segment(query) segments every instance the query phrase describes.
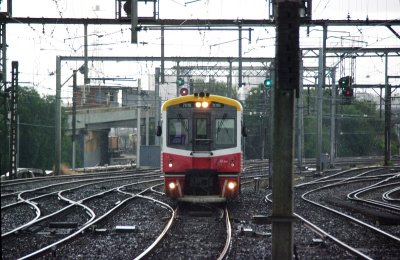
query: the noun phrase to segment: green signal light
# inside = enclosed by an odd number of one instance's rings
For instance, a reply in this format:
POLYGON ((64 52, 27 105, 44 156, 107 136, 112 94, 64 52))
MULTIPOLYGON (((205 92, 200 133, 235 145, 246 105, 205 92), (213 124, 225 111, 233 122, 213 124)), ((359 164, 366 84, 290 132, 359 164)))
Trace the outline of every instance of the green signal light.
POLYGON ((272 80, 270 79, 265 79, 264 81, 264 85, 267 89, 268 88, 272 86, 272 80))
POLYGON ((339 79, 339 85, 343 87, 345 87, 351 85, 352 81, 352 77, 350 76, 346 76, 339 79))
POLYGON ((178 78, 177 81, 177 85, 180 86, 184 85, 184 79, 182 78, 178 78))

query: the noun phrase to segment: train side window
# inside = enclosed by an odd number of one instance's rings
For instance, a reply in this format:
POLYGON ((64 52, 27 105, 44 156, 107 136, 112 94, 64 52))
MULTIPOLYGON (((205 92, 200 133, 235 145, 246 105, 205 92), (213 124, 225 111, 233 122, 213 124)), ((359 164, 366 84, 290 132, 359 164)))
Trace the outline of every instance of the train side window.
POLYGON ((235 120, 233 119, 226 118, 222 118, 220 119, 216 119, 215 123, 216 127, 216 131, 215 142, 216 145, 235 145, 235 120))
POLYGON ((169 119, 168 124, 168 144, 173 145, 183 145, 188 144, 188 119, 178 118, 180 119, 169 119))

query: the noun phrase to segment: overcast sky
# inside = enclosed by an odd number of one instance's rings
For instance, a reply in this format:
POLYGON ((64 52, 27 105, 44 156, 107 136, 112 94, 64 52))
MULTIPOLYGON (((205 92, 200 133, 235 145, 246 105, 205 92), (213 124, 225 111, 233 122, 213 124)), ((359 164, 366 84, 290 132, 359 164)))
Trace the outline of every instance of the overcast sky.
MULTIPOLYGON (((55 61, 57 55, 70 56, 83 56, 83 26, 67 25, 43 25, 11 24, 7 27, 8 60, 9 72, 12 60, 19 60, 21 85, 33 86, 42 94, 55 95, 55 61)), ((269 10, 267 0, 202 0, 194 2, 190 0, 160 0, 160 19, 268 19, 269 10)), ((130 26, 116 25, 110 26, 98 25, 89 27, 89 55, 98 56, 160 56, 160 31, 139 32, 139 42, 146 43, 135 45, 130 43, 130 26)), ((230 56, 234 57, 238 55, 238 31, 165 31, 165 56, 230 56)), ((13 17, 90 17, 115 18, 115 0, 39 0, 33 1, 13 0, 13 17)), ((338 20, 350 18, 363 20, 367 19, 391 20, 400 19, 400 0, 313 0, 313 19, 333 19, 338 20)), ((327 44, 331 47, 395 47, 400 48, 400 40, 385 27, 377 27, 329 27, 327 44)), ((103 76, 139 77, 146 79, 153 73, 157 63, 144 62, 126 65, 113 63, 90 64, 90 77, 103 76)), ((243 57, 274 57, 275 29, 271 27, 255 28, 251 36, 253 41, 248 41, 248 34, 243 32, 243 57)), ((364 58, 357 66, 357 83, 384 83, 384 60, 380 58, 364 58)), ((301 47, 321 47, 321 28, 312 27, 310 34, 306 35, 305 27, 301 29, 301 47)), ((389 59, 389 75, 400 75, 400 57, 389 59)), ((79 67, 81 63, 70 62, 62 64, 63 81, 70 76, 71 70, 79 67)), ((139 16, 152 16, 152 3, 139 5, 139 16)), ((71 90, 65 89, 62 96, 68 99, 71 90)), ((5 0, 0 4, 1 12, 6 10, 5 0)), ((350 61, 344 61, 344 69, 350 68, 350 61)), ((149 87, 153 83, 144 80, 144 88, 149 87)), ((328 60, 327 65, 335 64, 337 60, 328 60)), ((400 26, 392 28, 400 33, 400 26)), ((316 61, 306 61, 315 64, 316 61)), ((163 86, 166 90, 169 86, 163 86)))

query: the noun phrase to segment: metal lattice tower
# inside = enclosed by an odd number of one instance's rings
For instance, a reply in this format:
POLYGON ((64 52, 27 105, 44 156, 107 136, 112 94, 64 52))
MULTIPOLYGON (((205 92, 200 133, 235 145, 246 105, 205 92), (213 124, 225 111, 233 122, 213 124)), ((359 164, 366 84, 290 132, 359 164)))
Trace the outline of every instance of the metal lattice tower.
POLYGON ((6 40, 6 23, 5 25, 4 23, 0 25, 0 49, 1 47, 0 56, 0 86, 5 89, 6 79, 6 47, 7 49, 6 40))

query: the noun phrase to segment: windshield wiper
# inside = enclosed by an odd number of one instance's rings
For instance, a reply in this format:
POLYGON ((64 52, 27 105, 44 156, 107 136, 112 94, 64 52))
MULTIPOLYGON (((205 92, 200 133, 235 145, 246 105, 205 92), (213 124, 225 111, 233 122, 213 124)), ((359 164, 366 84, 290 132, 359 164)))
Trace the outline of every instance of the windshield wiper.
POLYGON ((186 123, 184 119, 181 114, 182 113, 178 113, 178 118, 181 122, 184 127, 184 129, 185 129, 188 134, 189 132, 188 125, 186 123))

